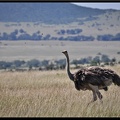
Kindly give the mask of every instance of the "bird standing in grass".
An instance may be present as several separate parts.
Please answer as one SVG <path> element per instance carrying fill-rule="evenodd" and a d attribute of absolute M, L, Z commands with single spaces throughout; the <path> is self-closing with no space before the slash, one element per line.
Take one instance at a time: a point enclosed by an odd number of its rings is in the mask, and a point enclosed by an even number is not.
<path fill-rule="evenodd" d="M 72 80 L 74 82 L 75 86 L 76 89 L 80 91 L 81 90 L 91 90 L 93 94 L 93 98 L 91 102 L 87 104 L 89 104 L 97 100 L 97 95 L 100 100 L 102 103 L 102 99 L 103 97 L 99 90 L 102 89 L 104 89 L 106 91 L 108 90 L 108 86 L 110 86 L 113 82 L 116 85 L 120 86 L 120 76 L 116 74 L 113 70 L 107 69 L 100 67 L 96 66 L 95 68 L 95 66 L 91 67 L 83 68 L 79 70 L 73 74 L 70 71 L 69 56 L 67 51 L 66 50 L 62 52 L 66 57 L 66 65 L 67 73 L 71 81 Z"/>

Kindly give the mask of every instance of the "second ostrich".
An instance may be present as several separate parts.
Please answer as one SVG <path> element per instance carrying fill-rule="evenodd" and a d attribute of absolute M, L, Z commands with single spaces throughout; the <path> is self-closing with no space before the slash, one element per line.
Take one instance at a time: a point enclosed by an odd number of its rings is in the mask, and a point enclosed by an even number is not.
<path fill-rule="evenodd" d="M 79 90 L 91 90 L 93 94 L 93 100 L 89 103 L 96 101 L 97 99 L 97 95 L 101 102 L 103 97 L 99 90 L 102 89 L 104 89 L 106 92 L 108 89 L 107 85 L 108 86 L 111 85 L 113 83 L 116 85 L 120 86 L 120 79 L 119 75 L 118 75 L 113 71 L 109 69 L 107 69 L 100 67 L 92 67 L 84 68 L 79 70 L 73 74 L 70 71 L 69 56 L 67 51 L 66 50 L 62 52 L 66 57 L 66 65 L 67 73 L 71 81 L 72 80 L 74 82 L 75 86 L 76 89 Z"/>

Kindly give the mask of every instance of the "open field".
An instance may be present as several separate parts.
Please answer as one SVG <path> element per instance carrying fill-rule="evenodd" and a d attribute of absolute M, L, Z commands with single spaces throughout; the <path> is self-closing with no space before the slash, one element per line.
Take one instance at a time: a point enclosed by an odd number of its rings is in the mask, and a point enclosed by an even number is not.
<path fill-rule="evenodd" d="M 19 72 L 1 72 L 0 75 L 0 117 L 120 117 L 120 91 L 119 93 L 120 88 L 117 86 L 113 85 L 109 86 L 108 91 L 101 90 L 101 92 L 103 96 L 103 104 L 101 104 L 99 100 L 95 102 L 87 107 L 87 103 L 92 99 L 92 92 L 90 91 L 77 91 L 74 86 L 74 83 L 68 79 L 67 75 L 65 70 L 61 71 L 62 70 L 58 71 L 41 71 Z M 116 71 L 116 72 L 120 74 L 120 66 L 115 66 L 110 69 L 112 69 Z M 73 70 L 70 72 L 74 72 L 77 70 Z"/>
<path fill-rule="evenodd" d="M 116 53 L 120 51 L 120 42 L 116 41 L 103 42 L 103 41 L 80 42 L 68 41 L 25 41 L 21 40 L 23 41 L 1 41 L 0 44 L 0 60 L 8 61 L 19 60 L 29 60 L 33 59 L 44 60 L 44 59 L 53 60 L 64 59 L 64 57 L 62 53 L 61 52 L 66 49 L 69 52 L 70 56 L 70 60 L 75 59 L 81 59 L 81 58 L 90 56 L 94 57 L 99 53 L 108 55 L 110 58 L 114 58 L 115 57 L 119 62 L 120 58 L 120 54 L 118 54 Z"/>

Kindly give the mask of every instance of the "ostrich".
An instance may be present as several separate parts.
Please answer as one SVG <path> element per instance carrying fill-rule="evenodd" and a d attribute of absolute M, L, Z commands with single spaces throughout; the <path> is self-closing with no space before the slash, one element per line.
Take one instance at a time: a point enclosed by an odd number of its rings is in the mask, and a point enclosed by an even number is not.
<path fill-rule="evenodd" d="M 113 71 L 109 69 L 107 69 L 100 67 L 96 67 L 98 66 L 83 68 L 79 70 L 73 74 L 70 71 L 69 56 L 67 51 L 66 50 L 62 52 L 66 57 L 66 65 L 67 73 L 71 81 L 72 80 L 74 82 L 75 86 L 76 89 L 80 91 L 81 90 L 91 90 L 93 94 L 93 98 L 92 101 L 89 102 L 88 105 L 93 102 L 97 100 L 97 95 L 100 100 L 102 103 L 102 99 L 103 97 L 99 90 L 102 89 L 106 91 L 108 90 L 108 86 L 110 86 L 113 82 L 116 85 L 120 86 L 120 79 L 119 75 L 118 75 Z"/>

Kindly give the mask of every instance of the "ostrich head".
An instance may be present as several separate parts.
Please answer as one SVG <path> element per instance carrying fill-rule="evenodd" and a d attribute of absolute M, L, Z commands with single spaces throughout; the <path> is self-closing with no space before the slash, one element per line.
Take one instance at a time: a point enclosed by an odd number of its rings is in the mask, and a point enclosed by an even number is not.
<path fill-rule="evenodd" d="M 68 53 L 65 49 L 62 53 L 66 56 L 68 56 Z"/>

